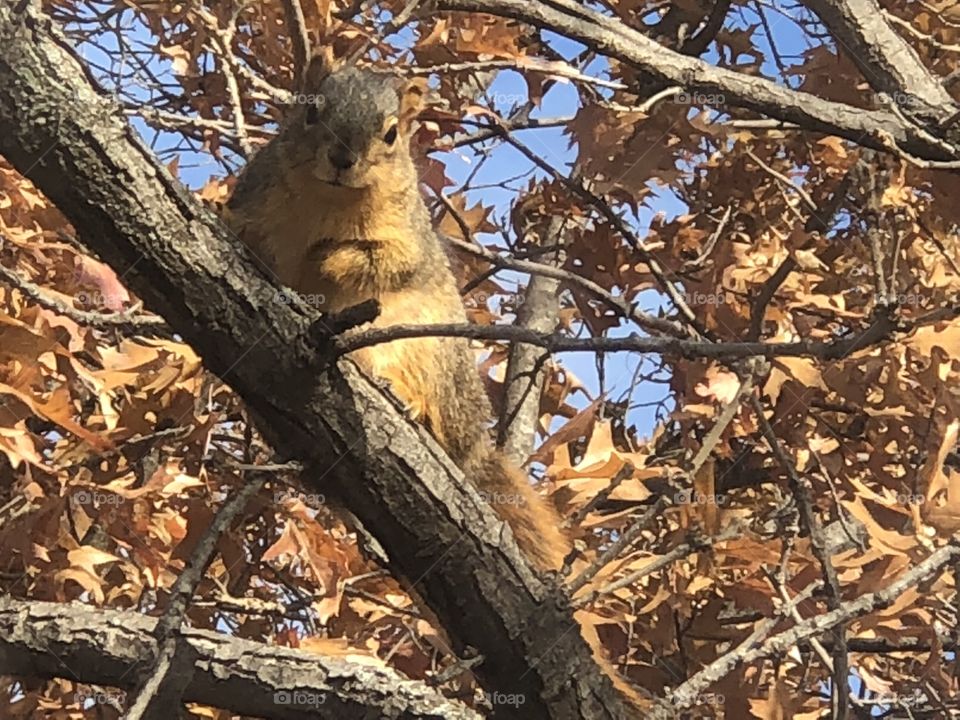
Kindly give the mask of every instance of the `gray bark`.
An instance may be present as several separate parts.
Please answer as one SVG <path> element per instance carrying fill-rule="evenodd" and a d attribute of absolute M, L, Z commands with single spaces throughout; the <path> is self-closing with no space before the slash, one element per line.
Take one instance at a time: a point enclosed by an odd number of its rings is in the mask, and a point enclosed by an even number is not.
<path fill-rule="evenodd" d="M 183 699 L 248 715 L 288 719 L 327 718 L 334 720 L 365 720 L 372 717 L 411 720 L 477 720 L 482 716 L 420 682 L 409 680 L 390 668 L 234 638 L 218 633 L 186 628 L 181 633 L 197 657 Z M 110 610 L 76 603 L 67 604 L 0 598 L 0 674 L 48 678 L 61 677 L 83 684 L 131 688 L 137 676 L 131 669 L 149 664 L 157 645 L 153 635 L 157 620 L 131 611 Z M 168 707 L 167 718 L 176 716 Z"/>
<path fill-rule="evenodd" d="M 834 37 L 840 50 L 848 55 L 858 67 L 869 84 L 877 91 L 888 95 L 890 101 L 929 119 L 943 121 L 959 111 L 952 98 L 940 82 L 923 64 L 915 51 L 889 24 L 883 14 L 883 10 L 876 0 L 806 0 L 806 4 L 818 15 Z"/>
<path fill-rule="evenodd" d="M 498 444 L 518 466 L 522 466 L 533 451 L 539 417 L 541 391 L 545 373 L 541 361 L 545 352 L 537 346 L 515 342 L 511 347 L 504 379 L 504 400 L 498 430 Z M 516 325 L 541 333 L 552 333 L 556 328 L 559 310 L 559 280 L 544 275 L 532 274 L 522 301 L 517 312 Z M 563 221 L 560 217 L 549 220 L 547 231 L 541 241 L 544 245 L 559 242 Z M 559 249 L 550 256 L 540 261 L 557 266 L 563 265 L 564 250 Z"/>

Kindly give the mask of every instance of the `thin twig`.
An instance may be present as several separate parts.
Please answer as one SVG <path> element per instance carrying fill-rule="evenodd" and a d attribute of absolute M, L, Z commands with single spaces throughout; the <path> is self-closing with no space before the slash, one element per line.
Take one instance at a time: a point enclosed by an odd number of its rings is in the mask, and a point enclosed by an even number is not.
<path fill-rule="evenodd" d="M 795 596 L 791 602 L 785 603 L 778 608 L 775 615 L 760 622 L 748 636 L 732 650 L 719 658 L 674 689 L 662 703 L 671 703 L 674 708 L 683 709 L 692 706 L 700 695 L 715 682 L 726 676 L 736 667 L 745 662 L 744 656 L 762 646 L 763 642 L 775 628 L 782 617 L 790 613 L 793 607 L 808 600 L 821 586 L 821 581 L 814 581 Z"/>
<path fill-rule="evenodd" d="M 589 582 L 602 569 L 629 549 L 643 531 L 649 525 L 660 515 L 667 504 L 665 499 L 661 497 L 639 518 L 632 525 L 622 532 L 618 539 L 614 542 L 575 578 L 570 581 L 567 586 L 567 592 L 572 596 Z"/>
<path fill-rule="evenodd" d="M 732 215 L 733 204 L 727 205 L 723 215 L 716 227 L 698 255 L 694 260 L 685 263 L 685 267 L 690 268 L 694 268 L 700 266 L 713 251 L 719 239 L 722 235 Z"/>
<path fill-rule="evenodd" d="M 833 563 L 822 525 L 816 514 L 812 490 L 809 480 L 799 474 L 792 460 L 788 456 L 765 414 L 760 398 L 752 398 L 752 405 L 762 433 L 775 458 L 788 477 L 802 522 L 810 536 L 811 550 L 821 566 L 824 582 L 827 589 L 827 602 L 830 610 L 838 610 L 842 604 L 840 582 Z M 845 627 L 839 623 L 834 629 L 833 665 L 832 669 L 834 678 L 833 699 L 837 709 L 837 717 L 846 717 L 849 701 L 847 693 L 848 661 Z"/>
<path fill-rule="evenodd" d="M 631 320 L 646 330 L 670 335 L 674 337 L 691 337 L 690 333 L 683 328 L 679 323 L 658 317 L 641 310 L 621 296 L 615 296 L 598 284 L 578 274 L 558 267 L 497 254 L 465 240 L 447 237 L 447 242 L 457 249 L 489 262 L 498 269 L 507 269 L 550 277 L 582 288 L 627 319 Z M 462 221 L 449 199 L 439 194 L 438 198 L 444 205 L 458 224 Z M 469 237 L 469 228 L 464 225 L 459 229 Z"/>
<path fill-rule="evenodd" d="M 810 212 L 815 214 L 819 211 L 819 207 L 806 190 L 792 182 L 787 176 L 774 169 L 750 150 L 746 150 L 745 154 L 749 157 L 756 163 L 768 174 L 784 187 L 797 194 L 804 202 Z"/>
<path fill-rule="evenodd" d="M 751 361 L 746 368 L 741 369 L 740 386 L 734 398 L 725 405 L 713 426 L 704 438 L 699 449 L 686 469 L 687 474 L 690 478 L 694 478 L 719 443 L 723 433 L 739 412 L 744 401 L 750 396 L 757 376 L 764 374 L 765 368 L 763 362 Z"/>
<path fill-rule="evenodd" d="M 170 594 L 169 603 L 162 617 L 158 620 L 154 633 L 157 643 L 157 653 L 149 673 L 144 674 L 145 680 L 140 687 L 126 716 L 126 720 L 149 720 L 170 717 L 170 706 L 179 705 L 183 691 L 192 678 L 193 660 L 179 632 L 190 602 L 203 575 L 213 557 L 222 534 L 270 478 L 270 473 L 260 472 L 246 479 L 243 485 L 223 503 L 195 549 L 189 561 L 175 582 Z"/>
<path fill-rule="evenodd" d="M 513 135 L 503 132 L 503 138 L 534 164 L 549 173 L 565 186 L 597 209 L 606 220 L 632 248 L 657 282 L 660 288 L 699 336 L 710 337 L 710 333 L 701 324 L 678 289 L 666 276 L 666 270 L 650 250 L 644 247 L 636 235 L 606 201 L 591 191 L 582 180 L 577 180 L 559 172 Z"/>
<path fill-rule="evenodd" d="M 306 24 L 300 0 L 282 0 L 289 34 L 293 49 L 295 87 L 300 87 L 305 69 L 310 58 L 310 43 L 306 28 Z"/>
<path fill-rule="evenodd" d="M 226 87 L 230 100 L 232 119 L 234 126 L 234 133 L 243 155 L 247 158 L 254 152 L 247 133 L 242 97 L 239 84 L 237 80 L 240 64 L 233 53 L 232 46 L 236 30 L 236 13 L 232 16 L 226 28 L 221 28 L 216 17 L 205 11 L 199 11 L 198 15 L 206 25 L 215 48 L 216 54 L 222 63 L 222 69 Z M 237 13 L 243 8 L 241 3 Z"/>
<path fill-rule="evenodd" d="M 46 309 L 68 318 L 80 325 L 102 330 L 117 330 L 127 334 L 173 335 L 163 317 L 140 314 L 139 304 L 125 311 L 114 313 L 104 313 L 82 310 L 71 307 L 51 296 L 39 286 L 27 280 L 14 271 L 0 264 L 0 279 L 23 294 L 38 305 Z"/>
<path fill-rule="evenodd" d="M 741 528 L 731 525 L 715 537 L 706 537 L 696 532 L 690 532 L 686 541 L 679 544 L 663 555 L 657 557 L 647 564 L 619 579 L 605 585 L 578 599 L 573 602 L 574 608 L 582 608 L 594 602 L 603 596 L 611 594 L 616 591 L 634 584 L 643 578 L 660 570 L 689 555 L 711 548 L 714 544 L 738 537 L 741 533 Z"/>
<path fill-rule="evenodd" d="M 865 594 L 844 603 L 842 607 L 807 619 L 789 629 L 763 640 L 778 622 L 780 618 L 772 618 L 762 622 L 754 632 L 736 648 L 722 656 L 671 692 L 665 701 L 676 709 L 690 708 L 696 701 L 698 696 L 716 682 L 725 677 L 737 666 L 750 664 L 764 658 L 785 655 L 794 647 L 835 627 L 880 608 L 889 607 L 900 595 L 935 575 L 960 556 L 960 536 L 954 535 L 947 543 L 881 590 Z M 779 615 L 789 612 L 791 607 L 808 600 L 822 583 L 816 580 L 792 599 L 792 603 L 782 605 L 778 610 Z"/>
<path fill-rule="evenodd" d="M 593 497 L 590 501 L 580 508 L 572 515 L 564 521 L 564 527 L 577 527 L 594 509 L 607 500 L 612 493 L 626 480 L 632 478 L 635 471 L 634 465 L 627 461 L 622 468 L 616 473 L 607 486 Z"/>
<path fill-rule="evenodd" d="M 416 325 L 409 324 L 367 329 L 350 336 L 340 336 L 333 339 L 332 356 L 339 357 L 362 348 L 396 340 L 425 337 L 460 337 L 476 340 L 520 342 L 539 346 L 554 352 L 633 352 L 691 359 L 739 359 L 757 356 L 766 358 L 785 357 L 813 357 L 830 360 L 842 359 L 852 353 L 889 339 L 894 332 L 906 332 L 954 316 L 960 308 L 945 308 L 914 320 L 899 322 L 888 316 L 872 317 L 868 328 L 851 337 L 824 342 L 802 341 L 784 343 L 695 341 L 666 337 L 643 337 L 636 335 L 621 337 L 598 336 L 586 338 L 577 338 L 538 332 L 510 325 L 479 325 L 460 323 Z"/>
<path fill-rule="evenodd" d="M 792 253 L 780 265 L 771 277 L 767 279 L 757 295 L 751 310 L 751 321 L 747 336 L 748 340 L 755 341 L 760 339 L 767 307 L 774 297 L 777 291 L 787 278 L 798 266 L 795 257 Z M 848 172 L 821 213 L 820 209 L 815 205 L 804 228 L 806 232 L 818 231 L 822 233 L 828 229 L 828 224 L 841 207 L 850 188 L 863 173 L 865 165 L 861 160 Z M 822 260 L 825 264 L 839 256 L 843 249 L 841 243 L 834 243 L 824 254 Z"/>
<path fill-rule="evenodd" d="M 477 72 L 504 69 L 510 69 L 525 72 L 541 73 L 545 75 L 559 77 L 604 88 L 619 90 L 627 90 L 629 86 L 621 82 L 606 80 L 586 75 L 564 62 L 548 62 L 525 56 L 520 60 L 496 60 L 442 63 L 422 66 L 391 66 L 372 69 L 376 71 L 409 76 L 424 76 L 438 74 L 444 77 L 454 73 Z"/>

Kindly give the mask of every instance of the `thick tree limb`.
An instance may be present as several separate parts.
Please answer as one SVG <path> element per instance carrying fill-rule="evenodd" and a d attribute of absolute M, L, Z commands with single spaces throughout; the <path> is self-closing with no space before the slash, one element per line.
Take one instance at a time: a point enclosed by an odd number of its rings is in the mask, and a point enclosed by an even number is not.
<path fill-rule="evenodd" d="M 838 45 L 856 64 L 869 84 L 878 92 L 886 93 L 894 104 L 936 121 L 944 121 L 957 113 L 957 106 L 938 78 L 925 67 L 912 47 L 890 27 L 879 4 L 874 0 L 806 0 L 806 4 L 819 16 L 836 40 Z"/>
<path fill-rule="evenodd" d="M 381 542 L 399 572 L 411 581 L 448 630 L 457 653 L 470 645 L 487 659 L 475 671 L 487 690 L 524 699 L 522 707 L 498 706 L 498 718 L 626 718 L 618 695 L 596 664 L 570 610 L 556 590 L 533 573 L 518 550 L 510 532 L 426 433 L 414 425 L 348 361 L 329 366 L 319 357 L 325 348 L 309 339 L 316 317 L 309 308 L 283 301 L 284 295 L 261 274 L 218 220 L 198 204 L 158 162 L 126 123 L 122 111 L 90 85 L 80 62 L 32 2 L 0 3 L 0 152 L 43 191 L 73 223 L 83 241 L 104 260 L 203 357 L 206 366 L 230 384 L 260 419 L 260 427 L 281 455 L 300 459 L 313 470 L 317 488 L 338 498 Z"/>
<path fill-rule="evenodd" d="M 423 683 L 410 680 L 388 667 L 253 642 L 217 633 L 186 628 L 181 634 L 196 656 L 192 678 L 185 688 L 184 699 L 248 715 L 288 719 L 328 718 L 336 720 L 363 719 L 375 715 L 384 718 L 476 720 L 481 716 L 460 703 L 447 699 Z M 119 611 L 83 605 L 28 601 L 0 597 L 0 674 L 47 678 L 60 677 L 86 684 L 131 688 L 136 676 L 130 668 L 149 664 L 156 651 L 156 619 L 131 611 Z M 168 708 L 167 718 L 176 714 Z"/>
<path fill-rule="evenodd" d="M 565 35 L 632 66 L 662 83 L 680 86 L 688 90 L 722 97 L 721 104 L 753 110 L 771 118 L 799 125 L 807 130 L 839 136 L 860 145 L 886 151 L 896 148 L 922 160 L 951 161 L 960 157 L 960 148 L 934 137 L 892 112 L 865 109 L 823 99 L 811 94 L 792 90 L 768 80 L 713 66 L 703 61 L 668 49 L 619 20 L 567 0 L 551 0 L 547 2 L 530 2 L 526 0 L 434 0 L 435 6 L 441 10 L 483 12 L 511 18 Z"/>

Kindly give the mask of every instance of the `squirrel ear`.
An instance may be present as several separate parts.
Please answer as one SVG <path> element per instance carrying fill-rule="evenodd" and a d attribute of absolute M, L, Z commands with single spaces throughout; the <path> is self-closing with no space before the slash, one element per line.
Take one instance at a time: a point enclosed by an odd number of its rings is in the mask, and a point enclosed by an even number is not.
<path fill-rule="evenodd" d="M 334 58 L 332 52 L 329 48 L 325 47 L 313 54 L 310 59 L 303 73 L 302 86 L 301 90 L 309 90 L 316 89 L 324 79 L 331 73 L 334 68 Z"/>
<path fill-rule="evenodd" d="M 399 116 L 402 123 L 409 126 L 422 109 L 424 105 L 428 87 L 427 79 L 419 77 L 408 81 L 401 87 L 400 94 L 400 109 Z"/>

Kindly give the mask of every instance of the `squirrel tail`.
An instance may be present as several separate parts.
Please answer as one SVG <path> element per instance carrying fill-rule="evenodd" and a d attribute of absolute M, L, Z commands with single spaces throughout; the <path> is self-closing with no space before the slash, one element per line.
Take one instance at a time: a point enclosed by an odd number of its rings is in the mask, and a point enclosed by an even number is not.
<path fill-rule="evenodd" d="M 481 447 L 474 447 L 475 459 L 467 464 L 466 473 L 505 522 L 509 524 L 520 548 L 542 572 L 560 570 L 572 544 L 562 528 L 562 519 L 550 503 L 538 494 L 530 484 L 526 475 L 502 452 L 485 444 Z M 594 629 L 585 627 L 584 635 L 598 664 L 631 708 L 638 711 L 650 709 L 651 702 L 621 676 L 612 662 L 606 656 Z"/>
<path fill-rule="evenodd" d="M 530 484 L 525 474 L 503 453 L 487 445 L 475 455 L 480 457 L 465 468 L 465 472 L 501 517 L 510 526 L 520 548 L 541 571 L 555 571 L 560 569 L 571 545 L 562 528 L 562 520 L 550 503 L 538 494 Z"/>
<path fill-rule="evenodd" d="M 642 717 L 653 717 L 647 714 L 653 709 L 654 702 L 652 698 L 643 694 L 645 691 L 631 683 L 621 675 L 614 663 L 608 657 L 593 629 L 584 627 L 582 633 L 592 652 L 595 661 L 622 697 L 625 705 L 630 709 L 634 711 L 645 713 Z"/>

